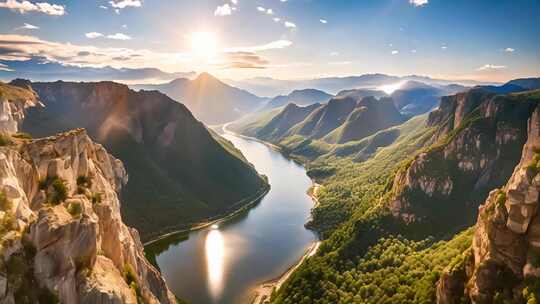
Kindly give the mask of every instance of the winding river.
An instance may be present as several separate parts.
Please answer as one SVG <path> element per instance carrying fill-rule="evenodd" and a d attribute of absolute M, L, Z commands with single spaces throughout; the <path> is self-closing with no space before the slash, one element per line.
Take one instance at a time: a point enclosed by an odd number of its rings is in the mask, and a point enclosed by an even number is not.
<path fill-rule="evenodd" d="M 230 220 L 204 229 L 191 232 L 179 239 L 169 240 L 159 245 L 159 249 L 152 249 L 157 263 L 173 292 L 180 298 L 194 304 L 210 304 L 249 303 L 253 300 L 255 288 L 263 282 L 277 278 L 298 262 L 311 245 L 316 241 L 316 236 L 304 227 L 314 203 L 306 193 L 311 184 L 303 167 L 287 159 L 278 152 L 259 142 L 227 134 L 226 138 L 234 143 L 259 172 L 268 176 L 271 188 L 268 194 L 252 209 Z"/>

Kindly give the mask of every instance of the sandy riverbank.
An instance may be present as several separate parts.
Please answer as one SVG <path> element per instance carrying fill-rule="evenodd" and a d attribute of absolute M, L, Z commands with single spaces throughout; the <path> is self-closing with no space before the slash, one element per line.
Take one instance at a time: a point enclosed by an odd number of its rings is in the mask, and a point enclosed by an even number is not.
<path fill-rule="evenodd" d="M 277 291 L 296 269 L 308 258 L 314 255 L 317 251 L 321 243 L 319 240 L 310 246 L 306 252 L 298 262 L 290 267 L 287 271 L 277 278 L 263 283 L 254 289 L 251 299 L 250 303 L 254 304 L 258 304 L 269 303 L 269 299 L 271 294 L 272 294 L 273 290 Z"/>

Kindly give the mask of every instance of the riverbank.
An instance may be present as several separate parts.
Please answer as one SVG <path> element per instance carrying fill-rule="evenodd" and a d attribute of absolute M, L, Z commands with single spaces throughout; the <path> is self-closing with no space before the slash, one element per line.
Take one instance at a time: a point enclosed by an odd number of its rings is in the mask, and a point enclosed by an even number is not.
<path fill-rule="evenodd" d="M 250 303 L 255 304 L 262 304 L 269 303 L 270 297 L 273 291 L 277 291 L 299 266 L 308 258 L 314 255 L 320 247 L 321 241 L 317 241 L 311 245 L 305 253 L 296 264 L 293 265 L 277 278 L 264 282 L 253 291 L 253 295 L 251 299 Z"/>
<path fill-rule="evenodd" d="M 242 213 L 252 208 L 270 191 L 271 187 L 272 186 L 268 185 L 264 189 L 257 194 L 254 198 L 250 198 L 244 199 L 232 205 L 232 207 L 237 205 L 241 205 L 241 207 L 233 211 L 222 216 L 218 216 L 192 225 L 189 228 L 176 230 L 168 233 L 163 234 L 153 239 L 143 243 L 145 247 L 178 235 L 187 233 L 203 229 L 222 222 L 229 220 Z M 247 203 L 243 204 L 243 200 L 250 200 Z"/>

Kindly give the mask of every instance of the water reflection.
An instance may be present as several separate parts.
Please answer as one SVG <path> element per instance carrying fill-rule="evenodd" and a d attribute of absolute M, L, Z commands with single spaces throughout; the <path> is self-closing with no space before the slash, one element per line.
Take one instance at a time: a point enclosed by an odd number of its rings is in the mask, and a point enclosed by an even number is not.
<path fill-rule="evenodd" d="M 206 236 L 205 245 L 207 272 L 208 285 L 211 296 L 215 300 L 219 299 L 223 288 L 224 258 L 225 253 L 224 240 L 221 232 L 214 226 L 212 228 Z"/>

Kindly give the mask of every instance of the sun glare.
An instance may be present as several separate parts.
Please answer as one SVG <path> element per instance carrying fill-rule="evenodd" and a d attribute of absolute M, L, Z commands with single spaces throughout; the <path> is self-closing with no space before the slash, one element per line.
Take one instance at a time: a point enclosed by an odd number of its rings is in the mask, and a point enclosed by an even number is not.
<path fill-rule="evenodd" d="M 218 43 L 217 38 L 215 34 L 211 32 L 195 32 L 191 34 L 191 45 L 193 54 L 198 57 L 206 59 L 209 59 L 215 56 L 217 52 Z"/>
<path fill-rule="evenodd" d="M 385 93 L 390 95 L 391 94 L 395 91 L 401 88 L 405 83 L 405 81 L 400 81 L 402 82 L 395 83 L 395 84 L 379 86 L 377 89 L 385 92 Z"/>

